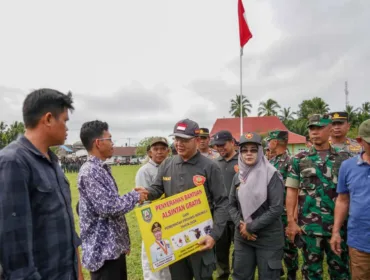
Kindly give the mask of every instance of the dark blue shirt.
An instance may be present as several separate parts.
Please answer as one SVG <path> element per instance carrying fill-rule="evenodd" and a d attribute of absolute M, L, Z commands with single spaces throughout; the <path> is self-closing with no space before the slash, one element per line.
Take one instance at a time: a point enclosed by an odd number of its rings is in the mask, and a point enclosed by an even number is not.
<path fill-rule="evenodd" d="M 23 136 L 16 141 L 0 151 L 0 262 L 3 267 L 5 279 L 25 279 L 72 280 L 77 279 L 78 267 L 76 249 L 80 243 L 75 231 L 73 215 L 71 207 L 71 198 L 69 184 L 60 167 L 56 156 L 49 151 L 50 161 Z"/>
<path fill-rule="evenodd" d="M 370 165 L 362 160 L 361 154 L 343 162 L 340 168 L 337 188 L 337 192 L 340 193 L 349 194 L 350 204 L 349 208 L 348 231 L 348 237 L 347 244 L 351 247 L 363 252 L 370 253 L 370 173 Z"/>

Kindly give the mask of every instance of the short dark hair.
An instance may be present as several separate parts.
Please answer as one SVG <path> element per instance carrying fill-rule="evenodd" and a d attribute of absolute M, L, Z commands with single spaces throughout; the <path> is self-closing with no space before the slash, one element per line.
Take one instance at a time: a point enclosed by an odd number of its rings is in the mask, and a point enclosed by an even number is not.
<path fill-rule="evenodd" d="M 91 151 L 92 150 L 93 142 L 97 139 L 103 135 L 104 131 L 108 131 L 109 127 L 107 123 L 97 120 L 94 121 L 86 122 L 82 125 L 80 133 L 80 138 L 83 144 L 87 151 Z"/>
<path fill-rule="evenodd" d="M 56 90 L 52 89 L 42 88 L 34 91 L 27 95 L 24 101 L 23 106 L 23 116 L 24 124 L 26 128 L 35 128 L 40 120 L 42 116 L 49 112 L 57 119 L 65 109 L 74 110 L 73 104 L 72 93 L 64 94 Z"/>

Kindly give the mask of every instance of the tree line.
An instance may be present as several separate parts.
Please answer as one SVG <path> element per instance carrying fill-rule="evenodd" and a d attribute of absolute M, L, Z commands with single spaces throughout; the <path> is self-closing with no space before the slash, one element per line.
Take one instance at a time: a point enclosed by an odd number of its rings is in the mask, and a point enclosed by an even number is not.
<path fill-rule="evenodd" d="M 2 121 L 0 121 L 0 149 L 2 149 L 13 141 L 17 139 L 17 138 L 20 134 L 24 134 L 25 130 L 24 123 L 20 122 L 15 121 L 15 122 L 9 125 Z"/>
<path fill-rule="evenodd" d="M 330 107 L 321 97 L 315 97 L 308 100 L 304 100 L 300 103 L 297 111 L 293 111 L 290 106 L 282 108 L 276 100 L 270 99 L 264 102 L 260 102 L 258 109 L 258 116 L 277 116 L 291 132 L 306 136 L 308 134 L 307 127 L 308 117 L 313 114 L 325 114 L 330 112 Z M 356 137 L 358 126 L 364 121 L 370 118 L 370 102 L 364 102 L 358 109 L 351 105 L 348 105 L 342 110 L 348 113 L 349 121 L 351 124 L 351 129 L 348 136 L 352 138 Z M 246 96 L 242 95 L 242 101 L 240 95 L 236 95 L 236 98 L 230 100 L 230 109 L 229 113 L 234 117 L 240 117 L 240 110 L 242 108 L 243 116 L 247 116 L 251 113 L 252 105 Z"/>

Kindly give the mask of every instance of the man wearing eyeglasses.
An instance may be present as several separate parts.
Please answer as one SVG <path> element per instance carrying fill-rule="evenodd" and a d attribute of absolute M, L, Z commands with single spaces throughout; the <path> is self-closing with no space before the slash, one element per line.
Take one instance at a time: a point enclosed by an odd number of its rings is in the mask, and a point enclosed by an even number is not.
<path fill-rule="evenodd" d="M 170 136 L 175 136 L 175 144 L 178 155 L 168 159 L 159 166 L 158 174 L 154 183 L 148 189 L 149 193 L 148 198 L 150 200 L 158 199 L 163 193 L 168 197 L 199 186 L 204 185 L 214 221 L 213 230 L 199 243 L 202 247 L 201 251 L 170 265 L 170 269 L 172 280 L 180 280 L 205 279 L 210 280 L 215 267 L 216 258 L 213 249 L 216 241 L 220 238 L 225 227 L 228 216 L 227 210 L 228 204 L 228 196 L 220 169 L 215 162 L 201 155 L 197 149 L 197 145 L 199 133 L 199 127 L 197 123 L 187 118 L 176 123 L 173 134 Z"/>
<path fill-rule="evenodd" d="M 83 256 L 82 263 L 90 272 L 92 280 L 122 280 L 127 279 L 126 257 L 130 252 L 130 240 L 125 215 L 134 208 L 137 203 L 145 201 L 147 197 L 147 193 L 144 188 L 138 188 L 122 196 L 119 195 L 117 185 L 112 175 L 110 167 L 104 162 L 113 155 L 113 146 L 112 137 L 109 131 L 108 124 L 100 121 L 92 121 L 83 124 L 80 134 L 81 141 L 89 154 L 87 162 L 81 167 L 78 179 L 78 187 L 80 195 L 79 209 L 80 217 L 80 224 Z"/>
<path fill-rule="evenodd" d="M 230 132 L 225 130 L 217 132 L 214 136 L 214 143 L 220 155 L 216 161 L 220 167 L 224 179 L 224 183 L 229 195 L 232 183 L 235 174 L 239 172 L 238 161 L 239 153 L 235 151 L 235 140 Z M 229 218 L 227 224 L 221 238 L 217 241 L 216 246 L 217 266 L 217 270 L 218 274 L 217 279 L 223 279 L 228 280 L 230 273 L 230 250 L 231 244 L 234 239 L 234 232 L 235 226 L 230 217 Z"/>

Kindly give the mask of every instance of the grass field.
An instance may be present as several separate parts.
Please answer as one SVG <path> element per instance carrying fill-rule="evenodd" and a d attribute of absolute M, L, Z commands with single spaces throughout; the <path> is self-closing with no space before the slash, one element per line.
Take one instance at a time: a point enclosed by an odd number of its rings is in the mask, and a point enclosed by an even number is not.
<path fill-rule="evenodd" d="M 134 212 L 127 214 L 126 217 L 130 230 L 131 246 L 131 254 L 127 258 L 128 275 L 128 279 L 133 280 L 137 280 L 142 279 L 141 261 L 141 237 L 135 217 Z M 135 175 L 140 166 L 114 166 L 112 169 L 114 176 L 119 187 L 119 191 L 121 195 L 132 190 L 135 186 Z M 67 176 L 71 184 L 72 202 L 73 209 L 75 217 L 75 223 L 77 232 L 79 233 L 79 224 L 78 217 L 75 211 L 75 207 L 77 203 L 79 195 L 77 188 L 77 173 L 68 173 Z M 324 275 L 324 279 L 329 279 L 327 272 L 326 266 L 325 264 Z M 84 272 L 85 280 L 90 278 L 88 273 L 85 269 Z M 299 271 L 299 275 L 298 279 L 302 279 Z"/>

